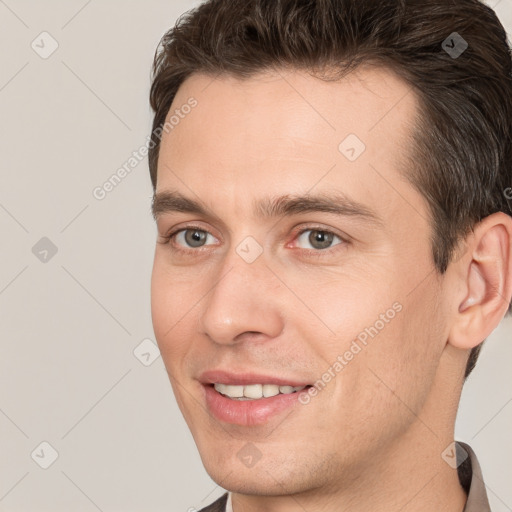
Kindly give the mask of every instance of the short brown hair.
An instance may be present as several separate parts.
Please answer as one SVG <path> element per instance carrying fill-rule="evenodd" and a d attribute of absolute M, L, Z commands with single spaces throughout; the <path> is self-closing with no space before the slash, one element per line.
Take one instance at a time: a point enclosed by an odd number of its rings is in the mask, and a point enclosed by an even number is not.
<path fill-rule="evenodd" d="M 155 113 L 149 158 L 151 181 L 156 190 L 157 166 L 161 130 L 172 102 L 181 84 L 194 73 L 250 78 L 260 71 L 289 67 L 305 70 L 323 79 L 340 77 L 364 63 L 382 65 L 398 74 L 415 92 L 420 104 L 409 160 L 411 164 L 407 179 L 426 198 L 432 217 L 432 255 L 437 271 L 444 273 L 453 257 L 457 245 L 484 217 L 499 211 L 512 215 L 512 180 L 512 58 L 506 33 L 493 10 L 476 0 L 208 0 L 178 19 L 175 26 L 162 37 L 153 62 L 150 102 Z M 470 353 L 465 373 L 466 378 L 474 367 L 482 344 L 478 344 Z"/>

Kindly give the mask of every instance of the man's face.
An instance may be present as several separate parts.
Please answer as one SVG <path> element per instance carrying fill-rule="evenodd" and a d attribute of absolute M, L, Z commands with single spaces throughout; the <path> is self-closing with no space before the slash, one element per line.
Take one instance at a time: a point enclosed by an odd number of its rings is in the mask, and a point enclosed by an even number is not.
<path fill-rule="evenodd" d="M 158 203 L 158 234 L 152 280 L 152 316 L 156 337 L 176 398 L 209 474 L 225 488 L 248 493 L 283 494 L 323 487 L 334 489 L 374 467 L 415 432 L 431 443 L 436 440 L 425 421 L 433 396 L 437 365 L 444 351 L 448 330 L 443 285 L 432 264 L 430 218 L 424 198 L 400 175 L 410 148 L 409 139 L 417 106 L 415 96 L 403 82 L 385 70 L 360 69 L 337 82 L 325 82 L 304 73 L 261 74 L 246 81 L 193 75 L 181 86 L 168 115 L 195 97 L 197 104 L 161 141 L 156 194 L 175 192 L 203 205 L 205 213 L 166 210 L 170 203 Z M 264 215 L 260 202 L 284 204 L 284 200 L 307 194 L 325 199 L 337 194 L 336 205 L 344 211 L 301 210 L 296 204 L 275 216 Z M 225 397 L 212 386 L 216 383 L 236 385 L 221 391 L 275 394 L 277 384 L 297 386 L 318 384 L 316 388 L 249 401 Z M 239 387 L 242 383 L 268 386 Z M 165 236 L 180 231 L 168 242 Z"/>

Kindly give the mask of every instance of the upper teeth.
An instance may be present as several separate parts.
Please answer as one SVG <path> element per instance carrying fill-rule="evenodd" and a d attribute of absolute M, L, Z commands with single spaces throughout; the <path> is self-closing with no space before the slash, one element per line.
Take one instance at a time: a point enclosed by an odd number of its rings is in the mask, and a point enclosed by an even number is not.
<path fill-rule="evenodd" d="M 239 385 L 229 385 L 215 382 L 214 387 L 218 392 L 231 398 L 238 398 L 242 399 L 246 398 L 251 399 L 259 399 L 263 397 L 271 397 L 280 393 L 289 394 L 303 389 L 305 386 L 292 387 L 288 385 L 282 386 L 271 384 L 261 384 Z"/>

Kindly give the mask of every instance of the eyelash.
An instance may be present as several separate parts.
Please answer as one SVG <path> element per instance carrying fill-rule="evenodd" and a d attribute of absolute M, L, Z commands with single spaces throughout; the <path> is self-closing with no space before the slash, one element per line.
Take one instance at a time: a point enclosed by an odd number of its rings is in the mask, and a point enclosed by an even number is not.
<path fill-rule="evenodd" d="M 304 227 L 294 233 L 294 241 L 300 237 L 304 233 L 310 231 L 317 231 L 326 234 L 332 235 L 340 240 L 340 242 L 326 249 L 299 249 L 308 253 L 308 256 L 312 256 L 316 258 L 320 258 L 338 251 L 344 249 L 349 242 L 347 239 L 338 234 L 319 226 L 312 225 Z M 191 225 L 183 227 L 172 232 L 165 236 L 163 243 L 172 246 L 172 250 L 184 254 L 196 254 L 205 251 L 204 246 L 196 249 L 193 248 L 185 249 L 181 246 L 171 243 L 179 233 L 187 231 L 199 231 L 212 235 L 207 230 L 199 226 Z"/>

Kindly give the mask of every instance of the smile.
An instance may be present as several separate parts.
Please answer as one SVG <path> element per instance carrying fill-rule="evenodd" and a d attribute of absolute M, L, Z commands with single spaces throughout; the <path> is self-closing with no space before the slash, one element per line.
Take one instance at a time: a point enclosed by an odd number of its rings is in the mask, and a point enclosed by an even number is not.
<path fill-rule="evenodd" d="M 279 413 L 291 408 L 300 406 L 299 395 L 305 393 L 310 386 L 294 386 L 270 384 L 229 385 L 222 383 L 202 384 L 204 400 L 207 410 L 216 420 L 233 425 L 248 426 L 254 426 L 263 425 L 279 417 Z"/>
<path fill-rule="evenodd" d="M 216 391 L 225 396 L 235 400 L 254 400 L 271 397 L 281 394 L 291 394 L 299 391 L 305 388 L 307 386 L 298 386 L 296 387 L 288 385 L 279 386 L 274 384 L 260 384 L 238 385 L 231 385 L 220 383 L 215 383 L 214 387 Z"/>

